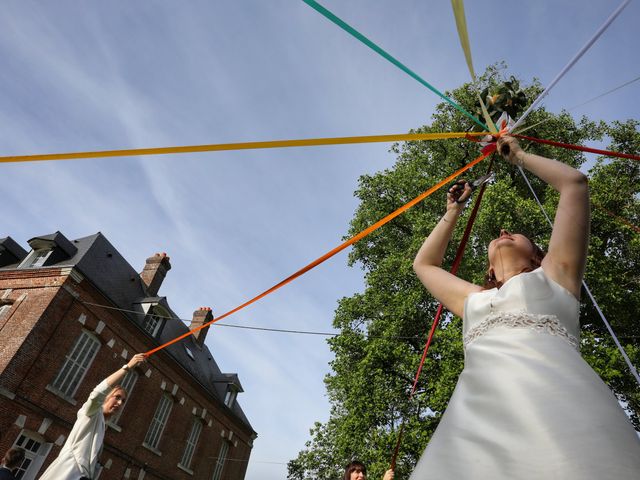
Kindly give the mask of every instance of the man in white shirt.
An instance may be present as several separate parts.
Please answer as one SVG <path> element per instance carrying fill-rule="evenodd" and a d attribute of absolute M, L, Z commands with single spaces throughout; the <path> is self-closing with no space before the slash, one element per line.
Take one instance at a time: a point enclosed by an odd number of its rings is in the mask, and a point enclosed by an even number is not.
<path fill-rule="evenodd" d="M 145 361 L 145 355 L 140 353 L 133 356 L 129 362 L 101 382 L 91 393 L 88 399 L 78 412 L 76 421 L 67 439 L 58 456 L 51 464 L 40 478 L 40 480 L 72 480 L 93 479 L 99 455 L 102 447 L 105 430 L 105 419 L 119 410 L 126 400 L 126 392 L 119 384 L 123 379 L 127 371 Z"/>

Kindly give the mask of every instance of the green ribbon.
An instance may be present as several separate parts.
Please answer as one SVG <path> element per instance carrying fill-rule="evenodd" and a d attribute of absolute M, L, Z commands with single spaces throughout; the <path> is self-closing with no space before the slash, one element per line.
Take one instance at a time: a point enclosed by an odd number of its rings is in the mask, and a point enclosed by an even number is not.
<path fill-rule="evenodd" d="M 443 94 L 438 90 L 414 72 L 377 45 L 331 12 L 313 0 L 302 0 L 308 5 L 313 8 L 328 19 L 356 38 L 406 73 L 410 76 L 429 89 L 484 129 L 489 129 L 484 124 L 471 114 L 448 97 Z"/>

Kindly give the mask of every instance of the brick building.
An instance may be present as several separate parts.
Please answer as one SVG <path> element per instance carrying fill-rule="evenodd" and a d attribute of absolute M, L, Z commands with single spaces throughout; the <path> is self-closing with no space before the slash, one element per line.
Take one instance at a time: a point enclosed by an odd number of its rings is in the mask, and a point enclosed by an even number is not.
<path fill-rule="evenodd" d="M 15 445 L 22 447 L 28 452 L 19 474 L 23 480 L 37 479 L 59 452 L 75 420 L 77 411 L 98 383 L 129 360 L 136 352 L 145 352 L 212 319 L 211 308 L 200 308 L 195 311 L 190 325 L 185 325 L 170 308 L 166 298 L 157 294 L 170 265 L 168 256 L 159 253 L 148 259 L 141 273 L 137 273 L 101 233 L 71 241 L 57 233 L 30 239 L 28 252 L 9 237 L 0 240 L 0 453 Z M 154 354 L 141 367 L 128 372 L 123 382 L 129 393 L 127 401 L 116 417 L 108 419 L 98 476 L 100 480 L 123 479 L 189 479 L 230 480 L 243 479 L 256 435 L 235 397 L 243 389 L 236 374 L 222 373 L 204 342 L 208 326 L 196 333 Z"/>

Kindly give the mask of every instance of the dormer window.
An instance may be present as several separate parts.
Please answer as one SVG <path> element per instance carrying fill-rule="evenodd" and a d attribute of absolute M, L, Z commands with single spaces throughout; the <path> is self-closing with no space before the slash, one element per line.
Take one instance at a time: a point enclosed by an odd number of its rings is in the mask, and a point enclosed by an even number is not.
<path fill-rule="evenodd" d="M 38 250 L 33 250 L 26 258 L 21 265 L 22 268 L 37 268 L 42 267 L 52 252 L 52 249 L 40 249 Z"/>
<path fill-rule="evenodd" d="M 156 313 L 152 313 L 146 317 L 143 327 L 145 331 L 151 335 L 151 336 L 155 337 L 159 331 L 162 323 L 162 318 L 158 315 Z"/>
<path fill-rule="evenodd" d="M 218 377 L 214 379 L 214 383 L 220 383 L 224 384 L 224 390 L 219 390 L 221 398 L 224 395 L 223 403 L 229 408 L 233 408 L 238 394 L 244 391 L 236 373 L 221 373 Z"/>
<path fill-rule="evenodd" d="M 170 317 L 168 313 L 165 310 L 158 306 L 154 306 L 149 312 L 145 318 L 142 325 L 143 328 L 147 333 L 153 337 L 157 337 L 162 328 L 166 319 Z"/>
<path fill-rule="evenodd" d="M 28 253 L 10 237 L 3 238 L 0 238 L 0 268 L 10 265 L 19 264 L 26 258 Z"/>
<path fill-rule="evenodd" d="M 30 253 L 20 265 L 19 268 L 37 268 L 42 267 L 46 264 L 52 265 L 71 258 L 76 254 L 78 250 L 76 246 L 67 239 L 58 231 L 52 234 L 33 238 L 27 241 L 32 250 Z"/>

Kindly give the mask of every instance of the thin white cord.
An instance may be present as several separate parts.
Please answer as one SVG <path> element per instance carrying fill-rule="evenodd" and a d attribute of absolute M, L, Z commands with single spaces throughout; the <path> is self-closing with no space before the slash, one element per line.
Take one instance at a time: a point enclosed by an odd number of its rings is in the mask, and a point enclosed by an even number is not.
<path fill-rule="evenodd" d="M 609 322 L 607 320 L 590 290 L 584 279 L 583 278 L 582 284 L 606 327 L 613 339 L 618 349 L 623 357 L 636 381 L 640 386 L 640 377 L 636 369 L 629 358 L 624 348 L 619 341 Z M 528 179 L 522 167 L 518 166 L 519 171 L 527 184 L 541 210 L 550 226 L 553 228 L 553 223 L 547 213 L 540 201 Z"/>
<path fill-rule="evenodd" d="M 512 131 L 521 124 L 531 111 L 533 111 L 554 86 L 591 46 L 600 36 L 627 5 L 631 0 L 624 0 L 592 37 L 578 52 L 561 71 L 523 114 L 520 118 L 508 131 Z"/>

